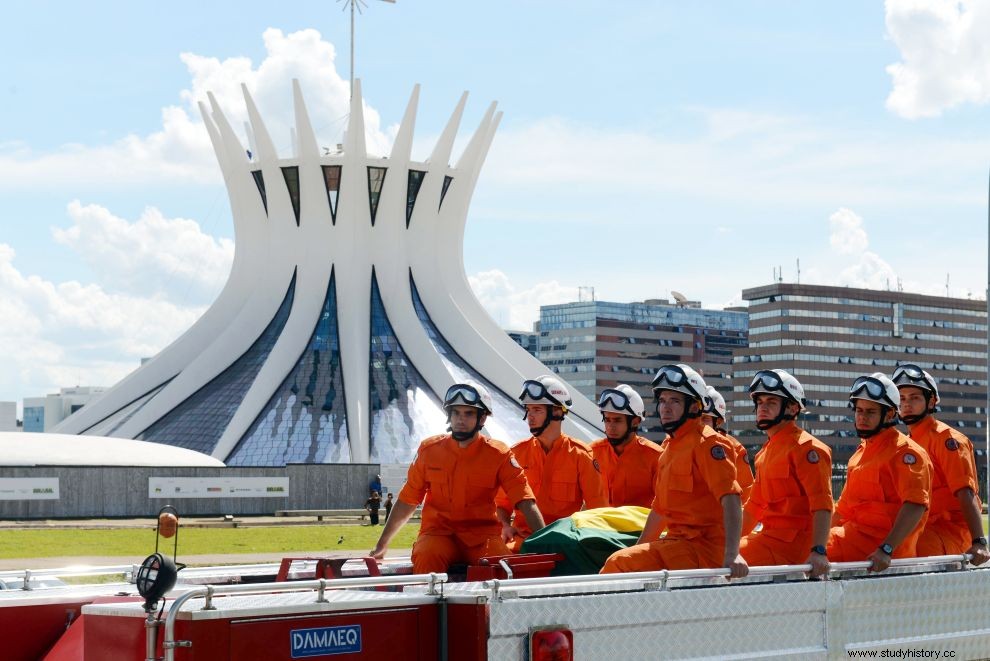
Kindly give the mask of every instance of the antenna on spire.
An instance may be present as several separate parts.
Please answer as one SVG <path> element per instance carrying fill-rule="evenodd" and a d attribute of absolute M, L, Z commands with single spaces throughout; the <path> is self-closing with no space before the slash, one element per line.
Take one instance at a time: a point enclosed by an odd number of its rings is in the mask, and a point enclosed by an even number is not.
<path fill-rule="evenodd" d="M 363 9 L 367 7 L 367 2 L 364 0 L 336 0 L 343 4 L 342 11 L 350 8 L 350 96 L 353 96 L 354 81 L 355 41 L 355 8 L 358 13 L 363 13 Z M 394 4 L 397 0 L 380 0 Z"/>

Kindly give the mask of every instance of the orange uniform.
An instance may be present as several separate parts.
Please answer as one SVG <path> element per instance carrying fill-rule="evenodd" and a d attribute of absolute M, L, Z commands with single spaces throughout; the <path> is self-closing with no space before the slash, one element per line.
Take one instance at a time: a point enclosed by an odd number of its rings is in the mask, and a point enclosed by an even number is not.
<path fill-rule="evenodd" d="M 398 495 L 399 500 L 416 507 L 425 498 L 419 535 L 412 549 L 413 573 L 445 572 L 452 562 L 471 562 L 488 555 L 507 555 L 508 550 L 501 539 L 501 527 L 496 515 L 495 494 L 501 489 L 512 503 L 534 498 L 521 468 L 505 443 L 481 436 L 462 449 L 450 435 L 439 435 L 423 440 L 408 473 L 407 482 Z"/>
<path fill-rule="evenodd" d="M 609 506 L 600 470 L 589 447 L 585 444 L 566 435 L 562 435 L 554 441 L 549 453 L 545 451 L 537 437 L 532 437 L 513 446 L 512 453 L 521 465 L 529 485 L 536 497 L 536 502 L 547 525 L 559 519 L 567 517 L 584 507 L 589 509 Z M 516 510 L 513 523 L 519 534 L 508 544 L 512 550 L 517 550 L 522 541 L 532 533 L 521 513 Z M 509 512 L 517 501 L 499 491 L 498 505 Z"/>
<path fill-rule="evenodd" d="M 719 432 L 725 440 L 724 442 L 732 449 L 734 462 L 737 472 L 737 481 L 742 489 L 741 496 L 741 500 L 744 505 L 750 496 L 754 483 L 754 478 L 753 471 L 749 463 L 747 450 L 736 438 L 724 432 Z"/>
<path fill-rule="evenodd" d="M 667 534 L 661 539 L 633 546 L 612 554 L 601 571 L 607 573 L 645 571 L 664 569 L 714 568 L 722 565 L 725 543 L 722 497 L 729 494 L 740 494 L 732 452 L 726 445 L 722 435 L 697 420 L 688 420 L 662 443 L 652 510 L 659 516 Z"/>
<path fill-rule="evenodd" d="M 762 522 L 762 531 L 750 533 L 741 540 L 740 553 L 750 566 L 760 566 L 804 563 L 812 546 L 812 520 L 814 511 L 832 511 L 833 503 L 831 481 L 831 450 L 827 445 L 800 428 L 792 421 L 787 421 L 774 433 L 756 456 L 757 475 L 751 495 L 745 506 L 745 511 L 753 521 Z"/>
<path fill-rule="evenodd" d="M 827 550 L 830 559 L 837 562 L 866 560 L 887 537 L 904 502 L 929 506 L 932 475 L 931 462 L 925 450 L 908 437 L 893 428 L 887 428 L 860 444 L 848 463 L 847 481 L 836 508 L 837 525 L 831 529 Z M 925 523 L 926 514 L 922 520 L 894 551 L 893 558 L 916 557 L 916 543 Z"/>
<path fill-rule="evenodd" d="M 978 495 L 974 454 L 971 442 L 965 435 L 931 416 L 928 416 L 912 427 L 910 437 L 927 451 L 933 467 L 931 498 L 927 523 L 918 541 L 917 550 L 919 556 L 962 554 L 970 548 L 972 537 L 955 493 L 961 489 L 968 488 Z"/>
<path fill-rule="evenodd" d="M 632 505 L 650 508 L 654 497 L 654 486 L 658 470 L 657 463 L 660 453 L 660 446 L 638 435 L 633 435 L 620 456 L 606 438 L 596 440 L 591 445 L 594 458 L 598 462 L 605 485 L 609 505 L 613 507 Z"/>

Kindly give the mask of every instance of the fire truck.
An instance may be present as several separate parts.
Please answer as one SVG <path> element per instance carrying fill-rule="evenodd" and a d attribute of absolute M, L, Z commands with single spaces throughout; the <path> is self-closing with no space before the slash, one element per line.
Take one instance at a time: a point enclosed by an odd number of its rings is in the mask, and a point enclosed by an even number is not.
<path fill-rule="evenodd" d="M 3 659 L 179 661 L 326 659 L 452 660 L 687 659 L 990 658 L 990 568 L 969 567 L 966 555 L 896 560 L 884 573 L 868 573 L 866 562 L 834 564 L 827 580 L 808 580 L 809 566 L 752 567 L 748 578 L 729 581 L 726 570 L 716 569 L 577 576 L 550 576 L 554 557 L 499 558 L 468 569 L 459 581 L 446 574 L 411 575 L 409 559 L 327 558 L 287 558 L 276 564 L 176 570 L 157 553 L 140 566 L 91 569 L 86 572 L 123 573 L 124 582 L 32 589 L 32 583 L 61 572 L 0 572 L 0 579 L 20 577 L 22 588 L 0 591 L 0 655 Z"/>

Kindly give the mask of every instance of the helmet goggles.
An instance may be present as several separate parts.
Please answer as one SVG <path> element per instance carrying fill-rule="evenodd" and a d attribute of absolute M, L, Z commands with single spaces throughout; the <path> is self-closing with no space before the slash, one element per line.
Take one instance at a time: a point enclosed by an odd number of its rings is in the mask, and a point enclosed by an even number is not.
<path fill-rule="evenodd" d="M 867 395 L 866 399 L 898 409 L 898 402 L 892 401 L 886 390 L 886 385 L 877 379 L 871 376 L 861 376 L 855 380 L 850 390 L 849 400 L 864 398 L 860 396 L 864 391 Z"/>
<path fill-rule="evenodd" d="M 616 389 L 604 389 L 601 394 L 598 403 L 598 407 L 602 408 L 609 404 L 615 410 L 624 412 L 631 416 L 638 417 L 638 414 L 633 409 L 629 397 L 624 393 Z"/>
<path fill-rule="evenodd" d="M 559 406 L 564 407 L 565 405 L 558 398 L 551 394 L 544 384 L 537 380 L 526 380 L 523 384 L 523 390 L 518 399 L 524 402 L 529 399 L 538 401 L 544 399 L 549 400 Z"/>
<path fill-rule="evenodd" d="M 455 384 L 447 390 L 444 400 L 444 408 L 456 405 L 459 399 L 465 405 L 487 410 L 487 407 L 482 400 L 480 393 L 472 386 L 465 384 Z"/>
<path fill-rule="evenodd" d="M 774 392 L 779 391 L 782 395 L 786 396 L 786 390 L 780 376 L 774 372 L 769 370 L 761 370 L 755 374 L 753 380 L 748 389 L 750 393 L 758 390 L 762 392 Z"/>
<path fill-rule="evenodd" d="M 671 386 L 678 387 L 684 385 L 687 381 L 687 376 L 682 369 L 674 365 L 666 365 L 659 370 L 652 382 L 652 386 L 654 390 L 662 388 L 662 384 L 665 382 Z"/>
<path fill-rule="evenodd" d="M 905 364 L 897 367 L 893 373 L 892 380 L 896 386 L 913 386 L 937 394 L 937 389 L 928 374 L 918 366 L 913 364 Z"/>

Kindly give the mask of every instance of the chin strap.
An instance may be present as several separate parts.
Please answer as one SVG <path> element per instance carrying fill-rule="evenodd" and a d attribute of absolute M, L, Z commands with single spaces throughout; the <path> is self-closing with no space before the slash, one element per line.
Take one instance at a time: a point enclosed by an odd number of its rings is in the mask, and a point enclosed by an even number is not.
<path fill-rule="evenodd" d="M 480 410 L 474 409 L 477 411 L 476 416 L 476 423 L 474 428 L 468 432 L 463 432 L 452 431 L 450 423 L 450 415 L 449 410 L 447 416 L 447 431 L 450 432 L 454 440 L 463 442 L 472 438 L 483 428 L 482 416 Z"/>
<path fill-rule="evenodd" d="M 930 394 L 925 394 L 926 404 L 926 409 L 924 413 L 915 415 L 905 416 L 900 416 L 901 420 L 906 424 L 910 426 L 917 424 L 919 422 L 936 411 L 936 406 L 929 405 L 932 399 Z"/>
<path fill-rule="evenodd" d="M 779 414 L 772 419 L 768 420 L 758 420 L 756 423 L 757 428 L 762 431 L 765 431 L 785 421 L 791 421 L 796 419 L 796 416 L 787 414 L 786 410 L 783 406 Z M 756 409 L 754 406 L 754 413 Z"/>
<path fill-rule="evenodd" d="M 871 429 L 865 430 L 856 427 L 856 431 L 860 438 L 867 439 L 874 436 L 883 430 L 894 426 L 898 423 L 896 415 L 892 421 L 884 421 L 887 415 L 888 411 L 892 410 L 891 407 L 884 406 L 881 418 L 881 422 Z"/>
<path fill-rule="evenodd" d="M 701 415 L 700 406 L 699 410 L 693 413 L 691 411 L 691 404 L 689 403 L 686 407 L 680 418 L 672 422 L 660 424 L 664 432 L 671 434 L 681 427 L 688 419 L 699 418 Z"/>
<path fill-rule="evenodd" d="M 634 432 L 638 430 L 638 426 L 634 426 L 630 423 L 633 416 L 626 415 L 627 428 L 624 434 L 617 439 L 606 436 L 606 438 L 613 448 L 617 447 L 626 441 Z M 604 411 L 602 415 L 603 423 L 604 421 Z"/>
<path fill-rule="evenodd" d="M 564 421 L 564 413 L 556 417 L 553 413 L 554 406 L 550 405 L 546 405 L 546 418 L 544 423 L 537 427 L 530 427 L 529 430 L 534 437 L 540 436 L 548 427 L 554 421 Z M 524 412 L 523 419 L 525 420 L 527 416 Z"/>

